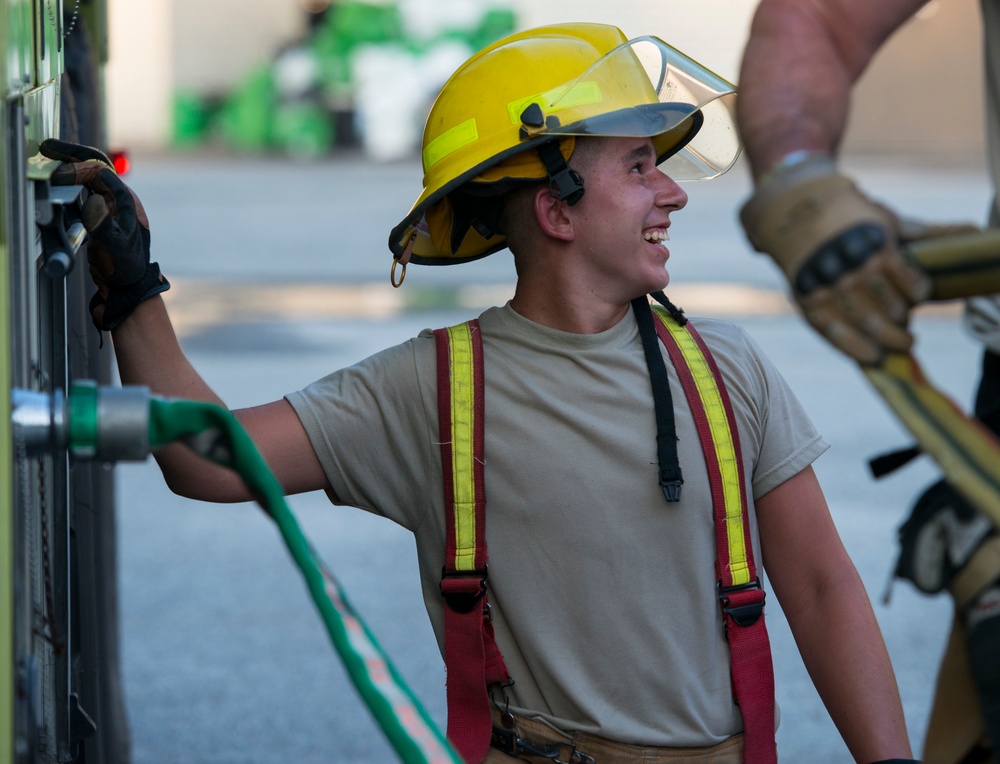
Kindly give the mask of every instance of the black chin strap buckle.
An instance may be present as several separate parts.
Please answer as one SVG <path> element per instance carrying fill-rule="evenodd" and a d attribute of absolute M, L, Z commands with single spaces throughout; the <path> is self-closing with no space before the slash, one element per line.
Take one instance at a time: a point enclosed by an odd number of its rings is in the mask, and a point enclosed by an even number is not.
<path fill-rule="evenodd" d="M 545 143 L 538 147 L 537 151 L 546 168 L 549 180 L 549 187 L 550 193 L 554 198 L 566 201 L 570 206 L 575 205 L 582 197 L 584 193 L 584 184 L 582 176 L 568 165 L 559 148 L 558 140 Z"/>

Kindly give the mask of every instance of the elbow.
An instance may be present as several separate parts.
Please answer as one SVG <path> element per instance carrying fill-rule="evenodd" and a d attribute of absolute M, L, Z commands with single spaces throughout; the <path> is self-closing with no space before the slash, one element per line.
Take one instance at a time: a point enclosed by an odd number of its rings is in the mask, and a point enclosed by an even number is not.
<path fill-rule="evenodd" d="M 182 474 L 180 476 L 164 469 L 163 474 L 164 480 L 166 485 L 172 493 L 183 498 L 197 500 L 211 501 L 204 489 L 202 481 L 196 480 Z"/>
<path fill-rule="evenodd" d="M 220 466 L 206 463 L 200 464 L 198 469 L 179 469 L 169 459 L 157 459 L 166 485 L 173 494 L 187 499 L 215 503 L 235 503 L 251 500 L 252 497 L 240 478 L 233 472 Z"/>

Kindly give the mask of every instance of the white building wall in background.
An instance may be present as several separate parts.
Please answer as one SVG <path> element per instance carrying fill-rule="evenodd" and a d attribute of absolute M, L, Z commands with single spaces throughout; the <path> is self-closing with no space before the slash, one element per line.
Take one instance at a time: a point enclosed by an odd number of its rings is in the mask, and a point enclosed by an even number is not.
<path fill-rule="evenodd" d="M 161 148 L 170 142 L 172 97 L 178 88 L 219 92 L 241 81 L 255 65 L 271 60 L 275 52 L 304 31 L 303 0 L 109 0 L 111 21 L 111 57 L 108 73 L 111 142 L 136 148 Z M 981 51 L 978 0 L 931 0 L 922 18 L 911 22 L 893 38 L 869 69 L 856 92 L 854 112 L 845 142 L 845 150 L 981 155 L 983 143 Z M 743 47 L 757 0 L 544 0 L 510 0 L 523 27 L 574 20 L 616 24 L 630 37 L 649 33 L 663 38 L 724 77 L 736 83 Z M 422 18 L 437 17 L 445 7 L 453 14 L 468 0 L 398 0 L 412 14 L 415 6 L 426 5 Z M 948 110 L 928 115 L 929 93 L 948 93 Z M 926 94 L 898 85 L 909 78 Z"/>
<path fill-rule="evenodd" d="M 173 90 L 173 52 L 170 33 L 173 23 L 171 0 L 108 0 L 109 28 L 109 64 L 105 73 L 108 98 L 108 132 L 111 145 L 131 148 L 162 147 L 169 141 L 171 122 L 171 94 Z"/>
<path fill-rule="evenodd" d="M 663 0 L 659 2 L 620 0 L 613 2 L 590 0 L 547 0 L 543 3 L 517 0 L 520 22 L 525 27 L 564 22 L 570 20 L 612 24 L 619 27 L 629 37 L 651 35 L 659 37 L 731 82 L 736 81 L 747 34 L 758 0 Z"/>
<path fill-rule="evenodd" d="M 300 0 L 172 0 L 176 22 L 171 33 L 174 50 L 174 78 L 177 87 L 203 92 L 224 92 L 258 66 L 272 60 L 279 48 L 296 40 L 305 32 L 306 23 Z"/>
<path fill-rule="evenodd" d="M 204 91 L 223 91 L 242 79 L 254 65 L 269 60 L 277 49 L 303 32 L 304 24 L 300 0 L 109 0 L 111 21 L 111 58 L 108 71 L 109 109 L 109 133 L 113 143 L 139 148 L 158 148 L 167 145 L 170 137 L 172 96 L 178 87 Z M 758 0 L 672 0 L 656 4 L 645 0 L 619 0 L 611 5 L 604 0 L 512 0 L 522 27 L 572 20 L 614 23 L 629 35 L 652 34 L 665 38 L 725 77 L 734 79 L 749 19 Z M 434 12 L 421 14 L 427 19 L 441 12 L 442 0 L 407 0 L 407 13 L 412 15 L 422 1 Z M 141 109 L 135 97 L 141 91 Z"/>

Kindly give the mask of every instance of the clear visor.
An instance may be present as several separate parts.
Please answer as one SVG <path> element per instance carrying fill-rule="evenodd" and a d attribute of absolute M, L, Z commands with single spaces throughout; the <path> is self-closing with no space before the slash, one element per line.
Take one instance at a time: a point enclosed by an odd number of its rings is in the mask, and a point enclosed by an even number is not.
<path fill-rule="evenodd" d="M 518 116 L 529 103 L 538 102 L 546 118 L 546 125 L 537 132 L 552 134 L 634 137 L 653 137 L 664 171 L 676 180 L 708 179 L 724 173 L 734 164 L 741 150 L 734 117 L 735 89 L 733 85 L 658 38 L 645 36 L 625 42 L 603 57 L 576 79 L 516 105 Z"/>

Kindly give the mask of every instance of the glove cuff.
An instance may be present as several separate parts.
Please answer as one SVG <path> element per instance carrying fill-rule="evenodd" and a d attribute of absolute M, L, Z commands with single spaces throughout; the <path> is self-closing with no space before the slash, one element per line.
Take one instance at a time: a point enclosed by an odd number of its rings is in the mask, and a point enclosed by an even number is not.
<path fill-rule="evenodd" d="M 775 217 L 787 217 L 792 200 L 801 196 L 804 188 L 815 186 L 815 182 L 835 178 L 842 182 L 838 185 L 851 184 L 849 180 L 839 175 L 835 162 L 830 156 L 824 153 L 803 154 L 794 152 L 770 169 L 757 184 L 753 195 L 744 205 L 740 211 L 741 222 L 752 245 L 760 252 L 767 251 L 768 230 L 779 224 Z"/>
<path fill-rule="evenodd" d="M 741 211 L 741 220 L 754 247 L 769 254 L 784 272 L 798 295 L 806 295 L 822 286 L 834 283 L 846 272 L 858 268 L 873 254 L 894 243 L 898 235 L 896 217 L 884 207 L 867 198 L 849 178 L 839 173 L 830 158 L 824 155 L 813 155 L 789 167 L 779 168 L 767 176 Z"/>
<path fill-rule="evenodd" d="M 116 328 L 128 318 L 138 304 L 169 289 L 171 284 L 161 273 L 157 262 L 150 262 L 142 279 L 129 285 L 110 287 L 106 293 L 99 291 L 94 294 L 89 306 L 94 324 L 99 330 L 110 331 Z"/>

